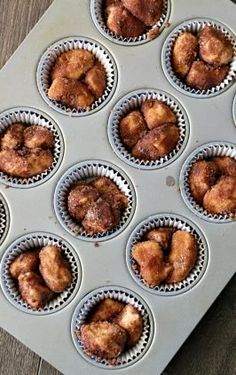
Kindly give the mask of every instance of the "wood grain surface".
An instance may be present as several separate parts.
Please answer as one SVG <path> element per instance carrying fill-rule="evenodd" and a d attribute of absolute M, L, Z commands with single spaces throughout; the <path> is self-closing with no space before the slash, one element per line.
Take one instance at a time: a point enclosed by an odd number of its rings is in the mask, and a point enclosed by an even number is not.
<path fill-rule="evenodd" d="M 162 375 L 236 375 L 236 275 L 230 282 L 209 310 L 205 316 L 164 371 Z M 0 0 L 0 68 L 2 67 L 41 16 L 46 10 L 53 0 Z M 0 328 L 0 375 L 60 375 L 60 373 L 14 338 Z M 85 375 L 80 373 L 78 368 L 78 375 Z"/>

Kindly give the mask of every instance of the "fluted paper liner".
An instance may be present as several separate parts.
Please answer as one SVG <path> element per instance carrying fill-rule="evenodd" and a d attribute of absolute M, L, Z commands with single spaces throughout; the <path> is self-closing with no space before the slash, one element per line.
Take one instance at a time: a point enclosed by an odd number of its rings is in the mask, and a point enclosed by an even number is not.
<path fill-rule="evenodd" d="M 156 169 L 164 167 L 171 163 L 178 158 L 183 151 L 187 143 L 189 135 L 189 121 L 185 110 L 178 100 L 171 95 L 161 90 L 149 89 L 141 89 L 132 92 L 123 97 L 114 107 L 111 113 L 108 124 L 108 137 L 111 145 L 117 156 L 132 166 L 141 169 Z M 141 105 L 146 101 L 152 99 L 161 101 L 170 107 L 177 117 L 177 123 L 180 133 L 179 141 L 174 149 L 166 155 L 155 160 L 150 160 L 150 161 L 138 159 L 132 156 L 131 152 L 125 147 L 120 136 L 119 125 L 122 118 L 132 111 L 140 109 Z"/>
<path fill-rule="evenodd" d="M 0 195 L 0 246 L 4 240 L 9 228 L 10 220 L 9 216 L 9 212 L 7 204 L 5 200 L 1 194 Z"/>
<path fill-rule="evenodd" d="M 189 220 L 179 215 L 171 214 L 157 214 L 150 217 L 138 224 L 131 234 L 126 247 L 126 260 L 129 271 L 136 282 L 142 287 L 152 293 L 165 296 L 171 296 L 183 293 L 193 288 L 199 281 L 203 275 L 206 269 L 208 261 L 208 247 L 205 238 L 197 226 Z M 196 239 L 198 250 L 198 254 L 196 262 L 189 274 L 183 281 L 175 283 L 167 283 L 164 281 L 159 285 L 155 287 L 150 287 L 141 276 L 140 274 L 138 265 L 132 256 L 132 249 L 135 244 L 143 240 L 145 234 L 154 229 L 163 227 L 175 228 L 177 230 L 182 230 L 191 233 Z"/>
<path fill-rule="evenodd" d="M 63 157 L 64 151 L 64 143 L 62 135 L 60 130 L 58 126 L 53 119 L 46 114 L 40 111 L 33 108 L 25 107 L 16 107 L 18 108 L 13 108 L 0 114 L 0 138 L 10 125 L 20 122 L 27 126 L 34 125 L 39 125 L 46 128 L 52 132 L 54 139 L 53 158 L 53 162 L 51 166 L 47 169 L 41 173 L 36 175 L 29 178 L 13 177 L 3 172 L 0 172 L 0 182 L 4 184 L 12 187 L 25 188 L 33 187 L 41 184 L 49 179 L 56 172 L 59 167 Z"/>
<path fill-rule="evenodd" d="M 105 368 L 123 368 L 132 365 L 142 357 L 147 351 L 151 344 L 154 332 L 154 326 L 152 314 L 148 306 L 144 300 L 133 292 L 126 288 L 114 286 L 110 286 L 108 287 L 102 287 L 95 290 L 83 298 L 76 308 L 72 318 L 71 329 L 73 341 L 76 348 L 81 355 L 92 364 Z M 124 352 L 111 364 L 109 360 L 88 354 L 78 334 L 82 324 L 86 323 L 91 310 L 100 302 L 107 298 L 111 298 L 117 300 L 126 304 L 130 304 L 136 308 L 141 314 L 143 321 L 143 332 L 137 344 Z"/>
<path fill-rule="evenodd" d="M 8 300 L 17 308 L 24 312 L 36 315 L 43 315 L 55 313 L 65 307 L 75 296 L 79 287 L 81 279 L 81 268 L 79 259 L 74 249 L 63 239 L 53 234 L 40 232 L 38 233 L 31 233 L 23 236 L 10 245 L 4 254 L 1 263 L 1 285 L 3 292 Z M 55 294 L 54 298 L 47 303 L 44 308 L 34 309 L 25 302 L 21 297 L 16 280 L 11 277 L 9 270 L 10 265 L 16 257 L 25 252 L 41 248 L 48 245 L 60 247 L 65 258 L 69 262 L 72 273 L 72 282 L 70 286 L 66 288 L 63 292 Z"/>
<path fill-rule="evenodd" d="M 116 34 L 109 30 L 106 24 L 105 17 L 105 0 L 90 0 L 90 9 L 92 18 L 95 25 L 99 31 L 103 35 L 110 40 L 116 43 L 124 45 L 133 46 L 143 44 L 153 39 L 160 34 L 160 33 L 165 27 L 170 15 L 171 8 L 171 4 L 170 0 L 163 0 L 163 11 L 161 16 L 154 26 L 153 26 L 145 33 L 137 37 L 130 38 L 121 36 Z"/>
<path fill-rule="evenodd" d="M 172 31 L 167 38 L 163 46 L 162 53 L 162 66 L 165 74 L 167 78 L 174 87 L 180 91 L 191 96 L 201 98 L 205 98 L 214 96 L 219 94 L 223 92 L 232 85 L 235 79 L 236 75 L 236 41 L 233 32 L 222 23 L 208 18 L 201 18 L 199 19 L 193 19 L 183 22 Z M 172 67 L 172 52 L 174 44 L 178 36 L 183 32 L 189 31 L 196 35 L 204 26 L 212 26 L 223 33 L 231 43 L 234 48 L 234 57 L 232 61 L 229 65 L 229 71 L 225 79 L 221 83 L 220 85 L 211 88 L 207 90 L 201 90 L 193 88 L 184 83 L 184 81 L 177 76 L 174 71 Z"/>
<path fill-rule="evenodd" d="M 235 216 L 229 213 L 221 214 L 218 215 L 209 213 L 204 207 L 198 204 L 193 197 L 191 191 L 189 184 L 189 174 L 194 163 L 198 160 L 206 160 L 214 157 L 223 156 L 228 156 L 236 160 L 236 145 L 228 142 L 211 142 L 213 143 L 208 143 L 201 146 L 191 153 L 184 163 L 180 175 L 180 181 L 179 183 L 182 196 L 186 204 L 194 214 L 208 221 L 215 223 L 223 223 L 232 222 L 232 220 L 235 220 Z"/>
<path fill-rule="evenodd" d="M 40 94 L 48 105 L 58 112 L 71 116 L 82 116 L 94 113 L 95 112 L 105 106 L 112 96 L 116 88 L 117 82 L 117 70 L 115 62 L 109 51 L 99 43 L 89 38 L 79 37 L 71 37 L 60 40 L 49 47 L 42 56 L 37 69 L 37 83 Z M 58 57 L 63 53 L 74 49 L 84 49 L 92 52 L 105 69 L 107 78 L 107 86 L 102 96 L 94 101 L 89 108 L 81 109 L 72 108 L 57 101 L 49 99 L 48 93 L 51 83 L 51 71 Z"/>
<path fill-rule="evenodd" d="M 63 227 L 73 235 L 83 240 L 94 241 L 103 241 L 111 238 L 119 234 L 129 223 L 132 218 L 135 209 L 136 201 L 135 192 L 132 183 L 126 174 L 116 166 L 113 165 L 104 161 L 96 160 L 88 160 L 79 163 L 71 167 L 61 178 L 56 187 L 54 199 L 54 205 L 57 217 Z M 68 208 L 67 199 L 70 191 L 74 185 L 80 181 L 89 182 L 94 179 L 103 176 L 111 179 L 115 183 L 122 193 L 124 193 L 128 199 L 128 206 L 122 214 L 119 224 L 109 231 L 94 235 L 88 234 L 78 222 L 73 219 L 69 213 Z"/>

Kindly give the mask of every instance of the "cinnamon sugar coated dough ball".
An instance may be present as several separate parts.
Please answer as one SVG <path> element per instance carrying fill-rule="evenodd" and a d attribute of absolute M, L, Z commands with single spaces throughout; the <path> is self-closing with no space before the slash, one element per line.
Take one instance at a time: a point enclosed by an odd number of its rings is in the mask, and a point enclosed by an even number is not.
<path fill-rule="evenodd" d="M 24 130 L 24 143 L 26 147 L 31 149 L 40 148 L 44 148 L 42 149 L 49 148 L 53 148 L 54 144 L 54 137 L 51 131 L 45 127 L 36 125 L 31 125 L 33 126 L 26 127 Z"/>
<path fill-rule="evenodd" d="M 89 207 L 83 221 L 82 220 L 82 224 L 87 233 L 94 235 L 99 233 L 106 232 L 110 230 L 116 225 L 116 221 L 111 207 L 110 204 L 101 198 L 99 198 L 96 202 L 92 203 Z"/>
<path fill-rule="evenodd" d="M 162 156 L 169 154 L 176 146 L 179 140 L 179 136 L 180 134 L 179 129 L 176 125 L 172 124 L 164 124 L 160 126 L 151 130 L 138 141 L 132 150 L 132 156 L 139 159 L 144 160 L 156 160 Z"/>
<path fill-rule="evenodd" d="M 184 231 L 178 230 L 173 234 L 171 244 L 171 250 L 168 259 L 169 263 L 172 265 L 173 269 L 172 271 L 166 279 L 167 283 L 174 283 L 182 281 L 186 278 L 194 266 L 196 262 L 197 258 L 197 246 L 195 237 L 191 233 Z"/>
<path fill-rule="evenodd" d="M 39 263 L 39 252 L 40 251 L 37 250 L 33 251 L 28 251 L 16 257 L 12 263 L 10 265 L 9 270 L 12 277 L 16 279 L 20 276 L 19 275 L 30 271 L 34 271 L 38 269 Z"/>
<path fill-rule="evenodd" d="M 190 86 L 201 90 L 206 90 L 219 85 L 225 78 L 229 70 L 229 66 L 225 66 L 215 67 L 205 63 L 202 61 L 195 61 L 192 65 L 186 79 L 186 83 Z"/>
<path fill-rule="evenodd" d="M 126 331 L 128 335 L 127 346 L 131 347 L 137 344 L 142 334 L 143 328 L 143 320 L 138 310 L 130 304 L 127 304 L 122 310 L 116 318 L 115 321 L 119 326 L 126 330 Z"/>
<path fill-rule="evenodd" d="M 200 160 L 196 161 L 191 169 L 189 177 L 189 182 L 190 188 L 192 195 L 197 202 L 201 204 L 206 193 L 216 181 L 217 175 L 217 168 L 216 164 L 212 161 L 211 161 Z"/>
<path fill-rule="evenodd" d="M 87 73 L 84 81 L 87 85 L 89 89 L 92 93 L 97 99 L 102 96 L 105 90 L 107 82 L 106 81 L 106 73 L 105 69 L 102 64 L 98 61 L 96 63 Z"/>
<path fill-rule="evenodd" d="M 109 359 L 116 358 L 123 352 L 124 348 L 127 338 L 127 334 L 125 330 L 116 324 L 105 321 L 100 321 L 98 322 L 94 322 L 87 324 L 83 324 L 81 327 L 80 332 L 77 332 L 77 334 L 80 338 L 88 354 L 97 356 L 103 358 Z"/>
<path fill-rule="evenodd" d="M 146 133 L 147 129 L 146 124 L 142 115 L 141 112 L 140 112 L 136 110 L 131 112 L 123 118 L 120 122 L 119 126 L 120 136 L 125 146 L 129 147 L 127 148 L 132 148 L 142 136 Z"/>
<path fill-rule="evenodd" d="M 136 17 L 140 20 L 147 26 L 153 26 L 160 18 L 162 14 L 163 10 L 163 0 L 148 0 L 150 1 L 144 0 L 121 0 L 121 1 L 126 8 Z"/>
<path fill-rule="evenodd" d="M 124 303 L 118 301 L 111 298 L 106 298 L 97 305 L 95 307 L 91 315 L 89 320 L 90 322 L 105 321 L 109 321 L 111 320 L 118 314 L 122 311 L 125 305 Z"/>
<path fill-rule="evenodd" d="M 39 255 L 40 261 L 40 265 L 39 269 L 42 276 L 47 286 L 54 292 L 59 293 L 63 291 L 71 284 L 72 280 L 72 272 L 69 264 L 67 260 L 63 258 L 62 252 L 60 248 L 56 246 L 46 246 L 41 249 Z"/>
<path fill-rule="evenodd" d="M 89 185 L 85 184 L 79 184 L 73 188 L 72 189 L 69 194 L 68 199 L 68 210 L 71 216 L 77 220 L 81 222 L 84 218 L 91 203 L 95 202 L 98 199 L 99 195 L 96 189 L 93 187 Z"/>
<path fill-rule="evenodd" d="M 95 61 L 95 57 L 90 51 L 83 49 L 74 49 L 63 53 L 58 57 L 52 70 L 51 75 L 52 80 L 55 80 L 57 78 L 80 79 L 87 71 L 93 67 Z"/>
<path fill-rule="evenodd" d="M 212 186 L 210 190 L 208 190 L 204 197 L 203 201 L 203 205 L 206 210 L 210 213 L 215 214 L 232 213 L 236 213 L 236 177 L 232 176 L 222 176 L 217 182 L 214 186 Z"/>
<path fill-rule="evenodd" d="M 149 240 L 147 241 L 139 242 L 134 245 L 132 249 L 132 256 L 139 266 L 140 268 L 140 273 L 143 279 L 148 283 L 150 287 L 154 287 L 160 284 L 164 280 L 168 277 L 169 273 L 172 271 L 172 267 L 169 263 L 164 261 L 164 255 L 160 245 L 154 240 Z"/>
<path fill-rule="evenodd" d="M 159 229 L 154 229 L 150 231 L 146 234 L 146 239 L 149 240 L 155 240 L 161 246 L 163 250 L 167 250 L 170 244 L 171 239 L 173 234 L 175 230 L 172 228 L 157 228 Z"/>
<path fill-rule="evenodd" d="M 174 44 L 173 50 L 172 53 L 172 61 L 173 67 L 175 72 L 182 77 L 185 77 L 188 73 L 194 60 L 195 60 L 197 56 L 198 46 L 198 40 L 196 36 L 189 32 L 184 32 L 178 36 Z"/>
<path fill-rule="evenodd" d="M 0 145 L 2 150 L 16 150 L 22 147 L 24 141 L 24 137 L 23 137 L 25 126 L 21 123 L 15 123 L 17 124 L 10 125 L 5 132 L 2 137 L 0 141 Z"/>
<path fill-rule="evenodd" d="M 86 85 L 77 80 L 64 78 L 59 77 L 59 78 L 54 79 L 49 89 L 48 94 L 49 99 L 58 101 L 72 108 L 81 109 L 85 109 L 89 108 L 92 103 L 96 100 Z"/>
<path fill-rule="evenodd" d="M 25 273 L 20 274 L 18 278 L 19 289 L 22 299 L 29 305 L 34 309 L 43 308 L 49 301 L 53 297 L 53 293 L 45 284 L 41 276 L 34 272 L 30 271 Z"/>
<path fill-rule="evenodd" d="M 220 31 L 211 26 L 206 26 L 200 31 L 199 36 L 199 41 L 200 51 L 199 49 L 200 56 L 206 63 L 216 65 L 218 66 L 228 64 L 232 60 L 234 51 L 233 52 L 233 47 L 231 43 L 224 34 Z"/>
<path fill-rule="evenodd" d="M 102 198 L 108 202 L 114 208 L 120 209 L 120 210 L 124 209 L 128 207 L 128 199 L 125 194 L 120 191 L 120 190 L 114 182 L 108 178 L 104 176 L 97 178 L 91 182 L 91 185 L 95 187 Z"/>
<path fill-rule="evenodd" d="M 217 168 L 220 173 L 221 174 L 236 177 L 236 160 L 230 157 L 225 156 L 223 157 L 216 157 L 211 160 L 215 163 Z"/>
<path fill-rule="evenodd" d="M 145 30 L 145 25 L 139 20 L 135 17 L 123 6 L 121 2 L 115 1 L 107 1 L 106 11 L 107 19 L 106 21 L 108 29 L 114 33 L 114 34 L 129 38 L 133 38 L 143 34 Z"/>
<path fill-rule="evenodd" d="M 161 101 L 157 100 L 147 100 L 141 105 L 141 110 L 143 114 L 148 127 L 151 130 L 156 127 L 157 127 L 166 123 L 175 123 L 177 122 L 177 118 L 176 116 L 170 107 Z"/>

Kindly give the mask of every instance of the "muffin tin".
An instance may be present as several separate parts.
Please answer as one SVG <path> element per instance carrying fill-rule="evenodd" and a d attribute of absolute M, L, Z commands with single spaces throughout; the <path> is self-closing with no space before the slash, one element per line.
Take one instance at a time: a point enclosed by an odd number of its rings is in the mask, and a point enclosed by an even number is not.
<path fill-rule="evenodd" d="M 70 0 L 66 1 L 56 0 L 46 14 L 0 73 L 1 90 L 0 95 L 0 117 L 6 116 L 16 109 L 28 108 L 33 113 L 40 113 L 51 119 L 58 130 L 64 151 L 60 150 L 60 159 L 55 170 L 38 184 L 13 184 L 6 180 L 1 180 L 0 191 L 0 213 L 3 218 L 0 228 L 4 227 L 1 237 L 1 281 L 2 291 L 0 295 L 1 312 L 0 325 L 65 374 L 86 373 L 92 374 L 122 373 L 159 375 L 235 272 L 236 255 L 235 250 L 236 233 L 234 219 L 222 223 L 206 221 L 191 208 L 186 205 L 180 191 L 183 181 L 180 174 L 183 165 L 194 150 L 206 144 L 231 144 L 236 139 L 234 102 L 235 92 L 233 83 L 213 97 L 209 96 L 198 100 L 186 92 L 177 90 L 166 78 L 162 68 L 164 56 L 162 52 L 165 41 L 177 26 L 194 18 L 204 19 L 208 16 L 221 24 L 233 33 L 235 6 L 230 0 L 216 0 L 213 8 L 211 0 L 201 2 L 180 0 L 168 2 L 170 14 L 160 35 L 153 40 L 137 43 L 126 41 L 125 45 L 105 36 L 95 25 L 91 11 L 94 1 Z M 183 110 L 188 122 L 187 131 L 188 135 L 180 152 L 160 168 L 149 169 L 130 163 L 112 147 L 109 118 L 114 118 L 118 102 L 131 93 L 144 91 L 162 93 L 176 101 Z M 67 303 L 49 314 L 26 313 L 17 301 L 9 303 L 11 298 L 6 292 L 5 268 L 8 256 L 22 238 L 27 239 L 32 235 L 47 235 L 66 243 L 76 254 L 79 279 L 76 289 Z M 134 360 L 128 361 L 124 370 L 116 366 L 99 365 L 96 359 L 87 359 L 76 350 L 79 342 L 74 342 L 73 324 L 92 295 L 125 291 L 126 287 L 128 292 L 144 305 L 151 317 L 150 340 L 144 353 Z M 142 287 L 141 281 L 131 276 L 126 259 L 126 249 L 137 233 L 135 228 L 145 221 L 163 218 L 177 219 L 191 227 L 201 236 L 205 253 L 199 278 L 183 290 L 162 291 L 157 293 Z M 108 165 L 126 179 L 131 190 L 128 194 L 130 198 L 130 216 L 126 223 L 109 237 L 92 239 L 74 235 L 63 225 L 58 214 L 57 194 L 60 184 L 73 168 L 86 162 Z M 59 108 L 45 100 L 45 92 L 39 82 L 39 75 L 42 71 L 44 59 L 58 43 L 66 40 L 87 41 L 95 44 L 111 57 L 115 82 L 107 98 L 94 110 L 79 114 Z"/>

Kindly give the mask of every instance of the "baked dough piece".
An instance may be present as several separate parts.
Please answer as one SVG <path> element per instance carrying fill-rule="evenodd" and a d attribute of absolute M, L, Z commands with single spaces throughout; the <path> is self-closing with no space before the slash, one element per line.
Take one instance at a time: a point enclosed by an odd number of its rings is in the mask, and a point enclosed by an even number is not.
<path fill-rule="evenodd" d="M 98 61 L 96 63 L 87 73 L 84 81 L 87 85 L 89 89 L 92 93 L 97 99 L 102 96 L 105 90 L 107 82 L 106 73 L 104 66 Z"/>
<path fill-rule="evenodd" d="M 143 326 L 143 320 L 139 312 L 135 307 L 130 304 L 127 304 L 122 310 L 115 320 L 116 323 L 126 331 L 128 335 L 127 346 L 131 347 L 137 344 L 142 334 Z"/>
<path fill-rule="evenodd" d="M 195 60 L 197 56 L 198 46 L 198 41 L 196 36 L 189 32 L 184 32 L 178 36 L 174 44 L 173 50 L 172 53 L 172 60 L 173 68 L 176 74 L 180 75 L 181 77 L 185 77 L 188 73 L 194 60 Z"/>
<path fill-rule="evenodd" d="M 147 26 L 153 26 L 160 18 L 162 14 L 163 10 L 163 0 L 121 0 L 123 4 L 136 18 L 140 20 Z"/>
<path fill-rule="evenodd" d="M 16 123 L 14 124 L 9 126 L 6 131 L 2 136 L 0 145 L 2 150 L 17 150 L 23 146 L 23 142 L 24 140 L 23 135 L 25 127 L 22 123 Z"/>
<path fill-rule="evenodd" d="M 202 90 L 206 90 L 216 86 L 220 84 L 225 78 L 229 70 L 229 66 L 225 66 L 215 67 L 205 63 L 202 61 L 197 60 L 193 63 L 189 72 L 186 79 L 186 83 L 191 87 L 196 88 Z"/>
<path fill-rule="evenodd" d="M 177 118 L 176 116 L 170 107 L 161 101 L 157 100 L 147 100 L 142 104 L 141 109 L 148 127 L 151 130 L 156 127 L 157 127 L 166 123 L 175 123 L 177 122 Z"/>
<path fill-rule="evenodd" d="M 204 196 L 203 205 L 205 209 L 209 212 L 213 214 L 234 213 L 236 212 L 236 177 L 230 176 L 222 176 L 217 182 Z"/>
<path fill-rule="evenodd" d="M 116 300 L 110 298 L 106 298 L 98 304 L 93 311 L 90 317 L 90 322 L 105 321 L 109 321 L 122 311 L 125 305 L 122 303 Z"/>
<path fill-rule="evenodd" d="M 236 160 L 230 157 L 224 156 L 220 157 L 216 157 L 211 160 L 216 164 L 218 170 L 221 175 L 226 175 L 236 177 Z"/>
<path fill-rule="evenodd" d="M 192 195 L 197 202 L 201 204 L 206 193 L 216 181 L 217 175 L 217 168 L 216 164 L 212 161 L 198 160 L 192 167 L 189 176 L 189 182 L 190 188 Z"/>
<path fill-rule="evenodd" d="M 91 203 L 95 202 L 99 197 L 99 195 L 96 189 L 92 186 L 85 184 L 81 183 L 83 184 L 79 184 L 72 189 L 69 194 L 68 199 L 68 210 L 71 216 L 76 219 L 76 220 L 81 221 L 83 220 Z"/>
<path fill-rule="evenodd" d="M 163 250 L 168 250 L 172 236 L 175 230 L 174 228 L 157 228 L 159 229 L 154 229 L 148 232 L 146 235 L 147 240 L 155 240 L 160 245 Z"/>
<path fill-rule="evenodd" d="M 22 274 L 23 274 L 30 271 L 35 271 L 38 269 L 39 263 L 39 252 L 40 251 L 37 250 L 33 251 L 28 251 L 16 257 L 12 263 L 10 265 L 9 270 L 12 277 L 17 279 L 21 273 Z"/>
<path fill-rule="evenodd" d="M 119 125 L 120 135 L 123 142 L 125 146 L 129 147 L 127 148 L 132 148 L 137 142 L 147 131 L 147 130 L 146 124 L 143 117 L 140 111 L 136 110 L 131 112 L 122 119 Z"/>

